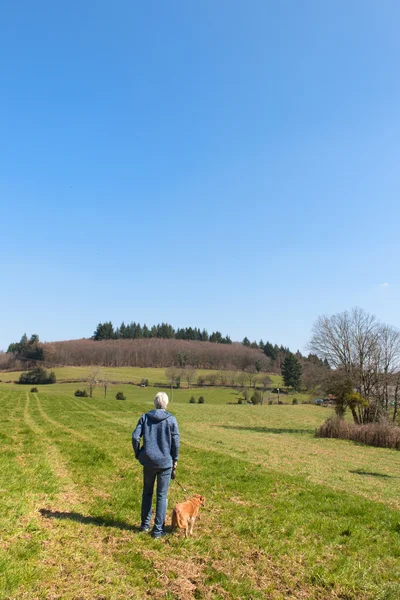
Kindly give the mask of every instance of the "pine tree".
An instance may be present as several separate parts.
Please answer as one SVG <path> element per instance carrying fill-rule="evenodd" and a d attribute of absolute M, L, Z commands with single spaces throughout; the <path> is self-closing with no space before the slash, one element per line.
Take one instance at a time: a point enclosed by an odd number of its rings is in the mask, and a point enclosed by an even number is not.
<path fill-rule="evenodd" d="M 277 356 L 277 352 L 275 347 L 269 342 L 267 341 L 264 346 L 263 350 L 265 355 L 272 359 L 272 360 L 276 360 Z"/>
<path fill-rule="evenodd" d="M 98 341 L 103 340 L 109 339 L 113 339 L 115 338 L 115 334 L 112 323 L 111 322 L 99 323 L 94 333 L 94 339 Z"/>
<path fill-rule="evenodd" d="M 286 356 L 283 362 L 281 371 L 282 371 L 283 380 L 286 387 L 292 387 L 296 391 L 299 389 L 301 382 L 302 367 L 299 361 L 296 356 L 289 352 Z"/>

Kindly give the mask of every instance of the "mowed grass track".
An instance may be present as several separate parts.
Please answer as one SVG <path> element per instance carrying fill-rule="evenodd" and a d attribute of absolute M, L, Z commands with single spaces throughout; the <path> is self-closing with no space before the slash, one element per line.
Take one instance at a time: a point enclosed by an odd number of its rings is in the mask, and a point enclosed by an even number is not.
<path fill-rule="evenodd" d="M 313 431 L 328 414 L 326 409 L 310 406 L 265 406 L 229 405 L 229 390 L 214 390 L 203 405 L 188 405 L 188 390 L 175 392 L 171 408 L 180 423 L 182 445 L 178 479 L 190 492 L 203 493 L 208 500 L 192 539 L 186 540 L 178 534 L 159 542 L 137 531 L 140 518 L 141 471 L 132 454 L 130 437 L 139 415 L 150 408 L 154 389 L 142 390 L 126 386 L 127 401 L 103 400 L 99 389 L 93 399 L 73 398 L 73 385 L 39 387 L 39 394 L 29 393 L 29 387 L 5 387 L 0 389 L 0 487 L 1 493 L 0 598 L 120 599 L 129 598 L 202 599 L 323 598 L 397 600 L 400 596 L 400 455 L 396 451 L 358 446 L 346 441 L 314 439 Z M 185 497 L 180 488 L 172 482 L 169 499 L 171 506 Z"/>

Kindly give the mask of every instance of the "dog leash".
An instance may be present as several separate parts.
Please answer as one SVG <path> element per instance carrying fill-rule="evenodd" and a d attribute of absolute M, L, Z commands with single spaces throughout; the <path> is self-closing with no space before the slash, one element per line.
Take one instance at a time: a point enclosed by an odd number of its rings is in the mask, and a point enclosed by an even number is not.
<path fill-rule="evenodd" d="M 175 481 L 182 490 L 186 493 L 187 493 L 187 491 L 175 478 Z"/>

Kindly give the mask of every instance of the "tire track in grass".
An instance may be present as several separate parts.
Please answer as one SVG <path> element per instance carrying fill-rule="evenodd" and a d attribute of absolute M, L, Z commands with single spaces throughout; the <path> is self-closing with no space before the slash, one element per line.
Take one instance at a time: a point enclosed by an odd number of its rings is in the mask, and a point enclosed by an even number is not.
<path fill-rule="evenodd" d="M 16 401 L 14 404 L 13 408 L 9 414 L 8 413 L 8 417 L 10 420 L 14 420 L 14 418 L 21 406 L 22 397 L 21 393 L 20 395 L 19 393 Z"/>
<path fill-rule="evenodd" d="M 44 447 L 44 452 L 51 468 L 60 485 L 61 491 L 57 493 L 58 500 L 64 505 L 70 506 L 78 504 L 81 500 L 76 490 L 76 486 L 72 478 L 65 461 L 62 457 L 60 452 L 57 447 L 48 436 L 43 428 L 34 421 L 30 408 L 30 398 L 27 391 L 27 400 L 24 413 L 25 421 L 35 434 L 40 437 L 41 443 Z M 41 413 L 39 406 L 40 402 L 36 394 L 33 394 L 38 406 L 39 412 Z"/>
<path fill-rule="evenodd" d="M 1 398 L 3 406 L 2 405 L 3 419 L 0 421 L 5 424 L 12 423 L 16 421 L 15 416 L 20 408 L 21 406 L 22 396 L 19 392 L 17 396 L 16 396 L 10 392 L 6 396 L 2 396 Z M 10 412 L 6 413 L 7 409 L 10 404 L 11 408 Z M 9 401 L 4 407 L 4 400 L 5 402 Z"/>
<path fill-rule="evenodd" d="M 34 433 L 39 436 L 41 432 L 41 431 L 37 426 L 32 420 L 30 412 L 30 396 L 28 392 L 26 392 L 26 399 L 24 408 L 24 412 L 23 416 L 25 425 Z"/>
<path fill-rule="evenodd" d="M 91 414 L 98 419 L 103 422 L 107 422 L 105 421 L 110 420 L 112 421 L 114 419 L 107 418 L 105 414 L 101 411 L 100 410 L 93 407 L 82 400 L 72 400 L 72 402 L 81 410 L 85 410 L 83 411 L 87 414 Z"/>
<path fill-rule="evenodd" d="M 89 498 L 78 494 L 66 463 L 46 428 L 46 423 L 57 424 L 51 417 L 47 419 L 38 397 L 27 393 L 24 411 L 25 424 L 35 435 L 40 453 L 45 454 L 51 468 L 61 487 L 55 498 L 43 496 L 34 499 L 32 508 L 22 519 L 23 528 L 11 542 L 19 545 L 26 534 L 26 525 L 41 512 L 41 516 L 39 521 L 41 533 L 44 537 L 40 559 L 40 568 L 45 570 L 30 587 L 28 596 L 23 586 L 14 591 L 12 598 L 63 598 L 73 600 L 80 598 L 88 600 L 92 598 L 117 598 L 113 591 L 113 584 L 118 580 L 120 584 L 121 597 L 139 598 L 141 596 L 132 593 L 126 570 L 113 555 L 114 548 L 109 548 L 107 543 L 103 541 L 97 526 L 90 527 L 79 519 L 87 512 L 77 505 L 85 503 Z M 124 532 L 121 543 L 128 538 L 133 541 L 131 532 Z M 76 557 L 79 557 L 79 569 L 77 569 Z M 61 426 L 56 430 L 60 432 L 66 428 Z M 67 544 L 60 544 L 60 536 Z M 62 520 L 62 515 L 66 515 L 66 520 Z M 77 516 L 69 519 L 68 515 Z M 33 408 L 33 398 L 36 402 Z"/>
<path fill-rule="evenodd" d="M 49 423 L 58 429 L 68 434 L 73 436 L 82 441 L 87 443 L 89 442 L 89 438 L 83 434 L 79 433 L 71 427 L 65 426 L 54 420 L 50 417 L 48 415 L 44 410 L 42 406 L 41 402 L 37 394 L 34 394 L 35 399 L 36 398 L 38 410 L 42 418 Z"/>
<path fill-rule="evenodd" d="M 86 402 L 81 399 L 77 400 L 79 401 L 73 400 L 79 406 L 78 402 L 80 403 L 94 415 L 103 420 L 107 420 L 113 422 L 118 425 L 123 425 L 128 427 L 126 419 L 122 419 L 113 416 L 108 413 L 107 412 L 92 406 Z"/>

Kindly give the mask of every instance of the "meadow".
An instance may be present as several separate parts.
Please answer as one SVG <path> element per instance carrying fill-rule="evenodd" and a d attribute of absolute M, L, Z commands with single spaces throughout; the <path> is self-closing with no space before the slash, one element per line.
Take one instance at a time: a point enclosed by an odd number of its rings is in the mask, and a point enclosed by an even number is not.
<path fill-rule="evenodd" d="M 106 377 L 111 381 L 120 382 L 129 382 L 139 384 L 142 379 L 148 379 L 151 386 L 157 383 L 168 385 L 165 368 L 116 367 L 61 366 L 49 369 L 56 373 L 57 382 L 76 381 L 85 381 L 94 369 L 100 379 Z M 23 371 L 0 371 L 0 380 L 7 382 L 17 381 Z M 196 369 L 196 381 L 199 376 L 206 377 L 211 374 L 215 375 L 218 371 L 206 369 Z M 282 386 L 282 379 L 280 375 L 274 374 L 269 374 L 271 381 L 271 386 Z M 255 379 L 261 379 L 266 373 L 260 373 Z M 181 385 L 185 385 L 184 377 Z"/>
<path fill-rule="evenodd" d="M 348 441 L 316 438 L 313 433 L 332 410 L 310 405 L 238 405 L 236 390 L 211 388 L 175 390 L 170 409 L 177 417 L 181 433 L 181 452 L 177 478 L 189 494 L 198 492 L 206 495 L 206 503 L 191 539 L 172 533 L 159 542 L 138 530 L 140 519 L 141 470 L 131 450 L 131 433 L 141 413 L 150 410 L 155 389 L 124 385 L 112 386 L 104 400 L 102 388 L 96 389 L 93 398 L 74 398 L 75 384 L 38 385 L 39 393 L 30 393 L 30 387 L 1 383 L 0 388 L 0 486 L 1 492 L 0 599 L 91 599 L 150 598 L 170 600 L 211 599 L 286 599 L 399 600 L 400 591 L 400 456 L 398 451 L 361 446 Z M 169 494 L 170 507 L 187 496 L 174 481 Z M 190 395 L 205 397 L 205 404 L 189 404 Z M 115 401 L 116 390 L 125 392 L 126 401 Z"/>

